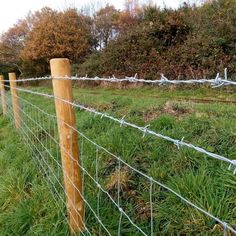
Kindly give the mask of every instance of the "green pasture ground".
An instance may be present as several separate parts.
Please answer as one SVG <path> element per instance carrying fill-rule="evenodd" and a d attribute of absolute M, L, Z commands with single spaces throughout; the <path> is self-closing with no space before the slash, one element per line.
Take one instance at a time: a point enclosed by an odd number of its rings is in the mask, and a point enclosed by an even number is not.
<path fill-rule="evenodd" d="M 141 126 L 148 126 L 151 130 L 179 140 L 183 138 L 187 142 L 231 159 L 236 159 L 236 101 L 235 90 L 231 88 L 213 88 L 199 87 L 163 88 L 148 87 L 123 89 L 107 88 L 82 88 L 74 87 L 75 102 L 79 103 L 116 117 L 121 118 Z M 171 188 L 200 207 L 236 228 L 236 178 L 232 170 L 228 170 L 228 164 L 184 147 L 177 148 L 173 143 L 148 135 L 144 136 L 140 131 L 128 127 L 122 126 L 111 120 L 94 115 L 76 108 L 77 129 L 89 138 L 124 160 L 130 165 Z M 61 201 L 55 201 L 51 185 L 36 163 L 40 155 L 30 149 L 24 135 L 24 127 L 34 128 L 34 122 L 23 118 L 23 125 L 21 131 L 16 131 L 10 120 L 10 116 L 0 115 L 0 235 L 6 236 L 31 235 L 68 235 L 68 229 L 65 214 L 66 210 Z M 104 188 L 117 202 L 118 198 L 117 187 L 119 179 L 121 185 L 120 196 L 120 205 L 140 228 L 149 235 L 151 231 L 150 222 L 150 182 L 125 166 L 102 150 L 98 150 L 84 138 L 79 137 L 79 143 L 83 165 L 90 174 L 95 177 L 97 170 L 99 181 Z M 223 235 L 223 226 L 182 201 L 164 188 L 154 184 L 152 188 L 152 193 L 154 224 L 154 235 Z M 23 101 L 27 100 L 47 113 L 55 114 L 53 100 L 19 91 L 19 96 L 26 100 L 21 100 L 21 107 L 41 126 L 33 131 L 35 136 L 43 143 L 56 155 L 57 151 L 49 144 L 49 138 L 46 131 L 56 138 L 55 119 L 51 121 L 37 110 Z M 85 173 L 84 177 L 85 189 L 85 197 L 93 209 L 97 212 L 98 194 L 100 194 L 99 209 L 99 216 L 112 235 L 117 235 L 118 224 L 120 217 L 119 211 L 104 193 L 99 192 L 94 182 Z M 99 235 L 99 225 L 90 209 L 86 206 L 86 224 L 92 235 Z M 121 236 L 141 235 L 123 215 L 121 222 Z M 36 87 L 25 87 L 32 90 L 47 93 L 52 93 L 52 88 Z M 39 145 L 36 140 L 31 141 L 33 145 Z M 106 235 L 105 230 L 101 229 L 101 235 Z M 55 165 L 50 161 L 50 165 Z M 96 169 L 96 159 L 98 164 Z"/>

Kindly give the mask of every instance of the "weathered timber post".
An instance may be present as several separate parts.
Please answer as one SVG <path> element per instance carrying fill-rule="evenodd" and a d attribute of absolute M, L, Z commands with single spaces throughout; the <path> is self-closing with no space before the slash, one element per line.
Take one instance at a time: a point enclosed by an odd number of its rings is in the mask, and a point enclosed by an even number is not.
<path fill-rule="evenodd" d="M 15 123 L 16 128 L 19 129 L 21 125 L 21 118 L 20 111 L 19 102 L 17 94 L 17 83 L 16 74 L 14 73 L 9 73 L 10 88 L 11 92 L 12 100 L 13 111 Z"/>
<path fill-rule="evenodd" d="M 65 100 L 69 102 L 73 102 L 72 83 L 71 79 L 66 78 L 71 76 L 71 67 L 68 59 L 62 58 L 52 59 L 50 61 L 53 89 L 54 94 L 58 128 L 59 134 L 61 154 L 64 178 L 64 183 L 67 199 L 67 205 L 70 227 L 72 232 L 80 232 L 83 230 L 84 226 L 83 218 L 84 214 L 84 205 L 82 195 L 82 184 L 81 171 L 78 164 L 79 159 L 78 136 L 76 130 L 76 122 L 75 113 L 74 109 L 72 105 L 65 102 Z"/>
<path fill-rule="evenodd" d="M 1 98 L 2 104 L 3 114 L 5 115 L 7 112 L 6 97 L 6 93 L 4 85 L 4 76 L 2 75 L 0 75 L 0 82 Z"/>

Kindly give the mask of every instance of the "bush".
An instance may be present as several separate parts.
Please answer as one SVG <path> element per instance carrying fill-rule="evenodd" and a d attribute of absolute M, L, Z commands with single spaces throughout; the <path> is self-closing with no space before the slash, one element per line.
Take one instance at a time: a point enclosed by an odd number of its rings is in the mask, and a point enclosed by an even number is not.
<path fill-rule="evenodd" d="M 101 74 L 102 68 L 102 66 L 101 53 L 94 53 L 82 64 L 78 66 L 78 72 L 80 76 L 86 76 L 86 75 L 90 77 L 94 77 Z"/>
<path fill-rule="evenodd" d="M 235 76 L 236 66 L 235 60 L 236 48 L 236 36 L 234 32 L 236 31 L 236 2 L 233 0 L 216 0 L 198 7 L 185 5 L 177 10 L 163 10 L 153 7 L 146 7 L 139 16 L 139 24 L 135 24 L 127 30 L 119 33 L 118 37 L 111 41 L 106 48 L 90 57 L 85 63 L 80 66 L 79 72 L 83 74 L 88 74 L 92 76 L 98 75 L 112 76 L 110 75 L 122 76 L 132 76 L 137 73 L 139 77 L 150 79 L 157 79 L 163 73 L 172 79 L 187 78 L 214 77 L 217 72 L 222 72 L 226 66 L 230 74 Z"/>

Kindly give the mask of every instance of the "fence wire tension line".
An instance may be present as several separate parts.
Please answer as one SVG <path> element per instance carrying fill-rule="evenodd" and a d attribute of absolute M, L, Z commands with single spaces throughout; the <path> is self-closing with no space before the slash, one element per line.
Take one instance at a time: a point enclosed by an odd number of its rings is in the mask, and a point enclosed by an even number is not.
<path fill-rule="evenodd" d="M 110 78 L 100 78 L 74 77 L 70 76 L 71 72 L 69 60 L 65 59 L 52 59 L 50 63 L 52 76 L 46 77 L 23 79 L 17 79 L 14 73 L 9 73 L 9 80 L 4 80 L 2 76 L 0 82 L 3 114 L 10 118 L 11 122 L 14 123 L 22 138 L 30 150 L 37 167 L 44 175 L 48 182 L 49 188 L 56 203 L 59 209 L 65 216 L 67 222 L 72 233 L 79 233 L 83 235 L 93 235 L 93 231 L 89 229 L 89 226 L 86 221 L 86 209 L 90 212 L 99 228 L 99 235 L 122 235 L 122 220 L 126 219 L 136 232 L 142 235 L 148 236 L 152 236 L 156 235 L 153 195 L 155 190 L 154 185 L 158 186 L 168 191 L 187 205 L 202 213 L 222 226 L 224 236 L 230 232 L 236 236 L 236 230 L 227 222 L 219 217 L 214 215 L 188 199 L 170 187 L 145 173 L 141 170 L 133 166 L 123 158 L 110 151 L 109 149 L 97 143 L 76 127 L 76 119 L 75 108 L 88 112 L 96 116 L 113 121 L 119 125 L 121 129 L 128 127 L 140 131 L 143 136 L 149 135 L 169 142 L 175 145 L 179 149 L 182 147 L 186 147 L 213 159 L 228 164 L 228 170 L 236 174 L 236 161 L 207 150 L 190 143 L 184 141 L 184 138 L 176 139 L 151 130 L 149 126 L 142 127 L 130 122 L 126 121 L 124 117 L 120 119 L 81 104 L 74 102 L 72 91 L 72 81 L 90 81 L 121 82 L 142 83 L 164 85 L 170 84 L 174 85 L 183 84 L 208 84 L 213 87 L 230 86 L 236 85 L 235 81 L 228 80 L 227 75 L 227 68 L 224 72 L 224 79 L 222 79 L 218 73 L 215 79 L 185 80 L 169 80 L 162 74 L 160 80 L 149 80 L 137 79 L 137 77 L 125 77 L 124 79 Z M 150 222 L 148 226 L 144 228 L 136 222 L 126 208 L 122 206 L 121 197 L 121 169 L 123 165 L 131 172 L 133 172 L 143 178 L 148 184 Z M 114 158 L 118 164 L 117 170 L 118 172 L 117 199 L 106 189 L 99 173 L 99 160 L 101 159 L 100 152 L 104 152 L 108 156 Z M 116 234 L 112 233 L 106 224 L 100 208 L 101 200 L 101 196 L 105 196 L 107 201 L 117 210 L 119 216 Z M 26 93 L 37 96 L 53 99 L 55 103 L 56 114 L 52 114 L 32 103 L 30 100 L 20 96 L 18 92 Z M 44 93 L 17 86 L 17 82 L 37 81 L 52 80 L 53 88 L 53 94 Z M 94 155 L 95 175 L 91 174 L 89 170 L 84 163 L 85 151 L 85 141 L 94 148 Z M 96 188 L 97 194 L 96 207 L 91 204 L 86 189 L 86 181 L 91 181 Z M 78 146 L 78 137 L 82 140 L 79 148 Z M 44 133 L 44 139 L 37 135 L 41 133 Z M 4 88 L 10 88 L 11 96 L 9 92 Z M 3 84 L 9 81 L 10 85 Z M 66 213 L 64 208 L 68 209 Z"/>
<path fill-rule="evenodd" d="M 161 74 L 161 78 L 159 80 L 139 79 L 138 80 L 137 73 L 134 77 L 130 77 L 126 76 L 125 78 L 120 79 L 115 77 L 115 76 L 107 78 L 102 78 L 97 76 L 92 78 L 86 77 L 88 76 L 83 77 L 73 76 L 67 77 L 69 76 L 53 78 L 56 79 L 63 79 L 77 81 L 87 81 L 102 82 L 121 83 L 123 82 L 138 83 L 158 85 L 179 85 L 184 84 L 191 85 L 197 84 L 195 85 L 207 84 L 213 87 L 214 88 L 225 86 L 234 86 L 236 85 L 236 81 L 229 80 L 227 74 L 227 68 L 225 68 L 224 71 L 224 78 L 220 77 L 220 73 L 217 73 L 216 77 L 213 79 L 198 79 L 178 80 L 180 79 L 175 80 L 171 80 L 164 76 L 164 74 Z M 52 79 L 51 75 L 46 77 L 31 78 L 23 79 L 19 79 L 16 81 L 20 82 L 41 81 L 47 80 L 51 80 Z M 10 80 L 3 80 L 4 82 L 8 82 Z"/>
<path fill-rule="evenodd" d="M 84 105 L 68 101 L 52 94 L 43 93 L 25 89 L 14 87 L 14 89 L 23 92 L 40 96 L 48 98 L 55 99 L 73 106 L 74 107 L 81 109 L 99 116 L 102 118 L 107 118 L 116 122 L 120 124 L 120 126 L 128 126 L 138 130 L 142 132 L 143 136 L 148 135 L 148 134 L 165 140 L 171 142 L 176 145 L 178 149 L 179 149 L 184 146 L 193 149 L 210 157 L 226 162 L 230 165 L 229 168 L 230 170 L 234 165 L 235 167 L 234 173 L 236 173 L 236 160 L 231 160 L 227 158 L 214 153 L 208 151 L 204 149 L 189 143 L 184 142 L 184 138 L 178 140 L 161 134 L 156 132 L 149 129 L 149 125 L 145 127 L 142 127 L 132 123 L 128 122 L 124 119 L 126 117 L 120 118 L 122 119 L 116 118 L 108 114 L 100 112 L 93 108 L 87 107 Z M 5 87 L 10 88 L 10 86 L 6 85 L 5 86 Z"/>

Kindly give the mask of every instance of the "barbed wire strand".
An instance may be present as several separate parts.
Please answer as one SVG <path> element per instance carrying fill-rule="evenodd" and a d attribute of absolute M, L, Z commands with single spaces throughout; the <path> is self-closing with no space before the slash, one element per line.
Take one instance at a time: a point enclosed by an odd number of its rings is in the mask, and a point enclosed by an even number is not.
<path fill-rule="evenodd" d="M 232 81 L 227 79 L 222 79 L 218 73 L 215 79 L 199 79 L 179 80 L 171 80 L 167 78 L 162 74 L 161 75 L 161 79 L 157 80 L 155 80 L 137 79 L 136 77 L 126 77 L 122 79 L 119 79 L 115 77 L 107 78 L 93 77 L 95 78 L 81 77 L 66 77 L 66 79 L 77 81 L 88 81 L 101 82 L 122 83 L 122 82 L 137 83 L 163 85 L 178 85 L 183 84 L 187 85 L 194 84 L 208 84 L 212 86 L 214 88 L 224 86 L 230 86 L 228 85 L 234 86 L 236 85 L 236 81 Z M 52 78 L 55 79 L 64 79 L 62 78 Z"/>
<path fill-rule="evenodd" d="M 212 86 L 214 88 L 218 87 L 231 85 L 235 86 L 236 85 L 236 81 L 228 80 L 227 72 L 227 68 L 225 68 L 224 71 L 224 78 L 220 78 L 220 73 L 217 73 L 216 77 L 213 79 L 200 79 L 178 80 L 171 80 L 165 77 L 164 74 L 161 74 L 161 78 L 159 80 L 139 79 L 137 78 L 137 74 L 133 77 L 124 76 L 126 77 L 121 79 L 115 77 L 115 76 L 107 78 L 102 78 L 97 76 L 92 78 L 87 77 L 70 76 L 72 77 L 63 77 L 53 78 L 54 79 L 68 79 L 78 81 L 88 81 L 103 82 L 120 83 L 124 82 L 137 83 L 151 84 L 166 85 L 171 84 L 169 85 L 190 84 L 208 84 Z M 48 76 L 44 77 L 39 77 L 33 78 L 19 79 L 16 81 L 20 82 L 37 81 L 48 80 L 52 80 L 51 76 Z M 11 80 L 2 80 L 5 82 L 9 82 Z"/>
<path fill-rule="evenodd" d="M 125 165 L 135 172 L 138 173 L 149 180 L 167 190 L 172 193 L 178 197 L 183 201 L 206 215 L 222 225 L 225 226 L 226 223 L 214 216 L 212 214 L 197 206 L 193 203 L 185 198 L 183 196 L 172 189 L 156 180 L 140 171 L 124 161 L 124 160 L 112 153 L 105 148 L 99 145 L 90 139 L 81 132 L 77 130 L 78 133 L 88 141 L 95 146 L 101 150 L 102 150 L 114 157 L 119 161 L 119 160 Z M 77 162 L 77 163 L 84 172 L 90 177 L 101 191 L 105 193 L 116 206 L 118 207 L 119 211 L 123 213 L 126 217 L 132 221 L 129 217 L 123 210 L 122 208 L 119 208 L 119 206 L 105 189 L 103 189 L 99 183 L 90 175 L 88 171 Z M 232 227 L 227 224 L 226 228 L 235 234 L 236 234 L 236 232 Z M 64 123 L 68 125 L 68 127 L 75 129 L 71 126 L 64 122 Z M 70 158 L 74 158 L 70 155 L 69 156 Z M 143 235 L 147 235 L 144 233 L 143 231 Z M 138 226 L 134 225 L 132 225 L 136 227 Z"/>
<path fill-rule="evenodd" d="M 18 79 L 15 81 L 20 82 L 25 82 L 40 81 L 46 80 L 50 80 L 53 78 L 50 76 L 47 76 L 43 77 L 38 77 L 32 78 Z M 8 79 L 10 80 L 5 79 L 1 81 L 6 82 L 14 81 L 16 80 L 12 80 Z"/>
<path fill-rule="evenodd" d="M 165 140 L 171 142 L 176 145 L 179 150 L 181 146 L 182 147 L 187 147 L 201 153 L 218 160 L 223 161 L 227 163 L 236 168 L 236 160 L 231 160 L 225 157 L 208 151 L 200 147 L 194 145 L 190 143 L 187 143 L 183 141 L 183 137 L 181 140 L 174 139 L 165 135 L 160 134 L 148 129 L 148 126 L 144 127 L 142 127 L 124 120 L 124 117 L 121 119 L 116 118 L 108 114 L 97 111 L 96 110 L 77 103 L 71 102 L 53 95 L 51 94 L 42 93 L 34 91 L 15 87 L 16 90 L 28 93 L 45 97 L 58 100 L 64 102 L 82 110 L 95 114 L 101 117 L 102 118 L 107 118 L 118 123 L 122 126 L 127 126 L 138 130 L 142 132 L 144 136 L 148 134 Z M 5 85 L 7 87 L 11 87 L 6 85 Z"/>

